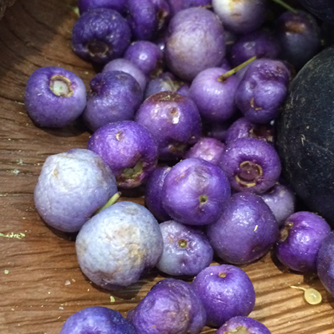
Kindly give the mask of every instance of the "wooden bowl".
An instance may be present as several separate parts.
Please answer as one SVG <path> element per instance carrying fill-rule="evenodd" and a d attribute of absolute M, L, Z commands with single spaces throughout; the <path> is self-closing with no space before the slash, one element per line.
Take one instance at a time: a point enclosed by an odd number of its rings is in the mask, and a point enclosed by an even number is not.
<path fill-rule="evenodd" d="M 75 0 L 17 0 L 14 5 L 6 10 L 6 15 L 0 22 L 0 178 L 0 215 L 1 219 L 0 238 L 0 334 L 59 334 L 64 321 L 73 313 L 88 306 L 105 306 L 118 310 L 124 315 L 144 297 L 153 284 L 164 278 L 157 271 L 153 271 L 135 285 L 126 289 L 111 293 L 93 286 L 81 273 L 76 259 L 74 237 L 53 231 L 42 222 L 34 208 L 33 191 L 43 163 L 47 156 L 65 151 L 75 147 L 84 148 L 90 135 L 79 122 L 60 131 L 40 129 L 33 125 L 26 113 L 23 101 L 26 81 L 33 71 L 42 66 L 60 66 L 72 71 L 81 77 L 87 86 L 94 73 L 92 66 L 78 58 L 71 50 L 71 30 L 77 16 L 74 10 Z M 250 276 L 256 291 L 256 306 L 250 316 L 264 323 L 274 334 L 299 333 L 334 334 L 333 298 L 325 291 L 317 278 L 288 272 L 269 254 L 262 259 L 242 268 Z M 323 304 L 312 306 L 304 302 L 302 290 L 293 289 L 289 286 L 313 287 L 319 290 L 323 297 Z M 215 329 L 205 328 L 201 333 L 215 333 Z M 136 202 L 143 204 L 143 198 L 134 198 Z"/>
<path fill-rule="evenodd" d="M 6 8 L 7 8 L 13 5 L 15 1 L 16 0 L 0 0 L 0 19 L 2 18 L 5 12 Z"/>

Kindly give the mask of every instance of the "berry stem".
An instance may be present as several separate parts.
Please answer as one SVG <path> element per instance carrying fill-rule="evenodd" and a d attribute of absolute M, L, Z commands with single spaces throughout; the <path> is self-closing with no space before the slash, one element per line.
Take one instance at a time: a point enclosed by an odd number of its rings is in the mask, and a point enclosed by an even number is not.
<path fill-rule="evenodd" d="M 292 7 L 286 3 L 282 0 L 271 0 L 274 2 L 286 9 L 291 12 L 295 14 L 297 14 L 297 10 Z"/>
<path fill-rule="evenodd" d="M 121 192 L 118 192 L 112 196 L 103 207 L 102 207 L 96 211 L 96 214 L 100 213 L 101 211 L 112 205 L 116 203 L 121 196 Z"/>
<path fill-rule="evenodd" d="M 219 82 L 224 82 L 228 79 L 227 78 L 234 74 L 238 71 L 246 66 L 257 58 L 255 55 L 254 57 L 253 57 L 241 64 L 227 72 L 218 77 L 217 80 Z"/>

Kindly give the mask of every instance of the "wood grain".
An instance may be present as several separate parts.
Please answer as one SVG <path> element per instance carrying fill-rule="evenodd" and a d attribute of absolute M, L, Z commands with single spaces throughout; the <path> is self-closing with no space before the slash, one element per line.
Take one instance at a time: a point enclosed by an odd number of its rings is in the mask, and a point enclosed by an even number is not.
<path fill-rule="evenodd" d="M 76 260 L 73 237 L 52 231 L 41 221 L 34 207 L 33 191 L 44 160 L 48 155 L 62 152 L 74 147 L 85 148 L 89 135 L 79 122 L 61 131 L 39 129 L 33 125 L 25 111 L 23 100 L 25 83 L 32 72 L 41 66 L 56 65 L 64 67 L 78 74 L 87 85 L 94 74 L 92 66 L 74 56 L 70 47 L 71 29 L 77 17 L 72 8 L 76 3 L 70 0 L 29 1 L 17 0 L 14 6 L 9 8 L 0 23 L 0 212 L 1 221 L 0 232 L 5 235 L 24 233 L 22 239 L 0 236 L 0 334 L 55 334 L 59 333 L 63 323 L 71 314 L 85 307 L 99 305 L 110 307 L 120 311 L 124 315 L 142 299 L 154 283 L 164 278 L 154 271 L 134 286 L 112 294 L 116 302 L 110 303 L 110 293 L 101 290 L 91 284 L 81 273 Z M 256 306 L 251 315 L 268 326 L 273 334 L 303 333 L 334 334 L 333 298 L 327 294 L 317 279 L 287 272 L 273 261 L 269 253 L 264 259 L 243 268 L 253 281 L 256 291 Z M 302 291 L 289 288 L 292 284 L 304 287 L 314 286 L 323 294 L 324 302 L 319 306 L 310 306 L 304 302 Z M 205 328 L 202 333 L 215 333 L 214 329 Z M 136 198 L 136 202 L 143 203 L 143 198 Z"/>

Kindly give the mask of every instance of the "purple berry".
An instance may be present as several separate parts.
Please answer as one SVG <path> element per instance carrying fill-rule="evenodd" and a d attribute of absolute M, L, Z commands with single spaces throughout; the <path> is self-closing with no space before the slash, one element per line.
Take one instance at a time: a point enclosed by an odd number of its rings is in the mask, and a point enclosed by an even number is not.
<path fill-rule="evenodd" d="M 153 74 L 158 71 L 162 64 L 163 53 L 162 52 L 157 45 L 151 42 L 147 41 L 136 41 L 131 44 L 126 51 L 124 55 L 124 58 L 130 61 L 138 67 L 144 74 L 149 75 Z"/>
<path fill-rule="evenodd" d="M 144 206 L 131 202 L 124 201 L 116 203 L 97 214 L 86 223 L 81 229 L 76 239 L 76 250 L 79 264 L 82 271 L 92 282 L 101 287 L 107 289 L 118 289 L 136 283 L 145 271 L 155 266 L 161 255 L 163 247 L 163 242 L 158 222 L 153 216 Z"/>
<path fill-rule="evenodd" d="M 280 53 L 280 46 L 278 42 L 275 37 L 268 32 L 263 30 L 259 30 L 252 33 L 239 37 L 231 47 L 229 54 L 229 58 L 233 66 L 237 66 L 251 58 L 255 56 L 258 58 L 256 59 L 262 58 L 277 59 Z"/>
<path fill-rule="evenodd" d="M 200 72 L 207 68 L 219 66 L 222 62 L 225 55 L 225 50 L 224 29 L 221 22 L 217 16 L 209 10 L 202 8 L 190 8 L 178 12 L 172 19 L 169 25 L 165 51 L 166 61 L 171 71 L 182 79 L 191 81 Z"/>
<path fill-rule="evenodd" d="M 163 29 L 170 16 L 170 9 L 168 4 L 166 0 L 127 0 L 127 5 L 128 21 L 132 31 L 133 35 L 136 40 L 150 40 L 154 39 L 157 35 L 157 33 Z"/>
<path fill-rule="evenodd" d="M 81 14 L 89 10 L 95 9 L 98 8 L 106 8 L 115 10 L 121 13 L 125 12 L 126 6 L 126 1 L 124 0 L 79 0 L 78 2 L 78 6 Z"/>
<path fill-rule="evenodd" d="M 35 71 L 29 78 L 25 90 L 25 106 L 29 115 L 38 126 L 45 127 L 63 127 L 69 124 L 81 115 L 86 105 L 86 89 L 82 80 L 73 73 L 60 67 L 41 67 Z"/>
<path fill-rule="evenodd" d="M 129 312 L 127 317 L 137 330 L 137 333 L 144 334 L 163 334 L 161 333 L 176 334 L 186 333 L 193 334 L 199 334 L 205 325 L 206 319 L 206 313 L 200 299 L 191 285 L 183 281 L 174 279 L 164 279 L 153 286 L 152 288 L 134 309 Z"/>
<path fill-rule="evenodd" d="M 276 244 L 276 254 L 279 261 L 289 268 L 302 273 L 316 272 L 316 261 L 319 249 L 326 236 L 330 233 L 331 229 L 327 222 L 319 216 L 310 212 L 296 212 L 287 218 L 281 231 L 281 235 Z"/>
<path fill-rule="evenodd" d="M 178 276 L 188 275 L 189 276 L 196 276 L 200 271 L 209 266 L 213 258 L 213 250 L 207 238 L 202 231 L 186 226 L 175 221 L 167 221 L 160 224 L 161 233 L 163 238 L 164 246 L 162 254 L 156 266 L 160 271 L 169 275 Z"/>
<path fill-rule="evenodd" d="M 190 98 L 171 92 L 161 92 L 151 96 L 144 101 L 138 110 L 135 119 L 138 123 L 145 127 L 150 131 L 157 142 L 159 147 L 159 159 L 164 160 L 174 160 L 183 157 L 188 147 L 196 142 L 201 135 L 201 119 L 197 108 L 195 104 Z"/>
<path fill-rule="evenodd" d="M 254 319 L 247 317 L 241 316 L 237 316 L 228 320 L 223 326 L 219 328 L 216 334 L 239 334 L 237 333 L 244 334 L 242 333 L 249 334 L 271 334 L 271 333 L 266 326 Z"/>
<path fill-rule="evenodd" d="M 317 273 L 319 278 L 321 282 L 329 293 L 334 297 L 334 232 L 332 231 L 323 241 L 318 253 L 317 262 Z"/>
<path fill-rule="evenodd" d="M 120 59 L 115 59 L 109 62 L 104 66 L 103 71 L 104 72 L 117 71 L 121 71 L 131 75 L 139 84 L 143 92 L 145 91 L 147 83 L 147 79 L 144 73 L 134 64 L 130 61 L 126 59 L 122 58 L 118 58 Z"/>
<path fill-rule="evenodd" d="M 274 126 L 271 124 L 257 124 L 250 121 L 246 117 L 241 117 L 231 124 L 226 133 L 225 142 L 228 143 L 237 139 L 242 138 L 254 138 L 258 139 L 272 143 L 274 142 Z"/>
<path fill-rule="evenodd" d="M 177 79 L 175 77 L 172 73 L 168 72 L 165 72 L 155 78 L 150 80 L 148 83 L 145 93 L 145 98 L 151 97 L 150 96 L 164 91 L 176 93 L 182 83 Z"/>
<path fill-rule="evenodd" d="M 132 324 L 125 319 L 123 317 L 118 311 L 113 310 L 106 307 L 94 306 L 96 307 L 88 307 L 77 312 L 70 316 L 65 322 L 61 330 L 60 334 L 85 334 L 89 333 L 118 334 L 136 334 L 135 329 Z"/>
<path fill-rule="evenodd" d="M 131 32 L 129 26 L 126 21 L 117 11 L 106 8 L 99 8 L 97 9 L 89 10 L 81 15 L 74 25 L 72 35 L 72 47 L 75 53 L 80 57 L 94 63 L 104 64 L 113 59 L 121 57 L 130 44 L 131 36 Z"/>
<path fill-rule="evenodd" d="M 267 5 L 267 1 L 263 0 L 237 0 L 239 1 L 231 0 L 212 0 L 212 4 L 214 12 L 220 17 L 223 23 L 225 28 L 233 32 L 240 34 L 246 34 L 256 30 L 261 26 L 264 21 L 266 17 Z"/>
<path fill-rule="evenodd" d="M 155 169 L 148 178 L 146 185 L 145 202 L 146 206 L 150 211 L 158 220 L 162 221 L 166 221 L 170 219 L 170 217 L 165 210 L 162 205 L 162 190 L 165 179 L 171 168 L 172 167 L 161 167 Z"/>
<path fill-rule="evenodd" d="M 278 19 L 276 23 L 276 36 L 280 43 L 282 50 L 281 58 L 285 59 L 290 63 L 298 70 L 309 60 L 316 55 L 320 48 L 320 29 L 314 17 L 308 13 L 299 10 L 296 14 L 288 11 L 282 14 Z"/>
<path fill-rule="evenodd" d="M 110 169 L 97 154 L 85 149 L 73 149 L 67 152 L 49 156 L 45 161 L 34 192 L 34 197 L 35 205 L 39 214 L 47 224 L 59 230 L 67 232 L 75 232 L 79 231 L 82 225 L 117 192 L 116 180 Z"/>
<path fill-rule="evenodd" d="M 191 225 L 205 225 L 214 223 L 220 216 L 227 201 L 230 196 L 230 188 L 228 180 L 224 173 L 219 167 L 199 158 L 186 159 L 176 164 L 170 171 L 166 177 L 163 187 L 163 195 L 162 199 L 165 210 L 172 218 L 178 222 Z"/>
<path fill-rule="evenodd" d="M 259 195 L 265 202 L 269 207 L 273 213 L 279 225 L 282 225 L 287 218 L 295 212 L 296 197 L 292 190 L 287 186 L 283 184 L 276 183 L 273 187 L 266 192 Z"/>
<path fill-rule="evenodd" d="M 225 144 L 224 144 L 220 141 L 216 139 L 207 137 L 203 137 L 198 140 L 198 141 L 192 148 L 188 150 L 185 156 L 185 158 L 200 158 L 209 162 L 215 165 L 218 165 L 220 161 L 220 157 L 222 153 L 225 149 Z"/>
<path fill-rule="evenodd" d="M 242 78 L 235 94 L 235 101 L 238 107 L 247 119 L 255 123 L 267 123 L 269 122 L 278 116 L 280 108 L 286 97 L 290 77 L 290 73 L 286 66 L 280 61 L 265 59 L 261 59 L 249 64 L 245 73 Z"/>
<path fill-rule="evenodd" d="M 90 84 L 91 90 L 88 95 L 87 101 L 87 105 L 83 113 L 83 118 L 86 124 L 93 132 L 105 125 L 112 122 L 134 119 L 135 114 L 143 99 L 143 92 L 138 83 L 130 74 L 119 71 L 110 71 L 112 72 L 99 73 L 91 80 Z"/>
<path fill-rule="evenodd" d="M 217 139 L 217 140 L 225 142 L 227 131 L 230 125 L 230 121 L 227 122 L 219 123 L 204 124 L 204 131 L 206 136 L 209 137 Z"/>
<path fill-rule="evenodd" d="M 90 138 L 88 142 L 87 148 L 98 154 L 112 170 L 116 177 L 119 187 L 130 188 L 139 186 L 154 169 L 157 163 L 158 152 L 156 143 L 149 132 L 141 125 L 132 121 L 121 121 L 108 124 L 97 130 Z"/>
<path fill-rule="evenodd" d="M 230 199 L 226 204 L 223 213 L 216 223 L 209 225 L 207 229 L 207 234 L 210 242 L 216 254 L 225 261 L 234 264 L 245 264 L 256 260 L 266 254 L 276 241 L 279 235 L 279 231 L 278 224 L 273 214 L 262 198 L 254 194 L 244 193 L 237 193 L 232 195 Z"/>
<path fill-rule="evenodd" d="M 254 192 L 258 194 L 263 193 L 275 185 L 281 173 L 281 165 L 279 157 L 274 147 L 270 144 L 261 140 L 253 138 L 240 138 L 228 143 L 225 150 L 221 156 L 220 166 L 228 177 L 232 188 L 236 191 L 249 192 Z"/>
<path fill-rule="evenodd" d="M 202 301 L 207 314 L 207 325 L 215 327 L 220 327 L 228 320 L 236 316 L 246 316 L 253 310 L 255 303 L 255 291 L 252 283 L 247 274 L 239 268 L 232 265 L 213 265 L 206 268 L 199 273 L 194 280 L 192 285 Z"/>
<path fill-rule="evenodd" d="M 196 104 L 203 119 L 210 123 L 220 122 L 225 121 L 232 117 L 236 111 L 236 107 L 234 99 L 239 82 L 235 76 L 231 76 L 222 82 L 217 79 L 226 72 L 221 68 L 217 67 L 215 68 L 209 68 L 202 71 L 195 77 L 191 84 L 189 92 L 189 96 Z"/>

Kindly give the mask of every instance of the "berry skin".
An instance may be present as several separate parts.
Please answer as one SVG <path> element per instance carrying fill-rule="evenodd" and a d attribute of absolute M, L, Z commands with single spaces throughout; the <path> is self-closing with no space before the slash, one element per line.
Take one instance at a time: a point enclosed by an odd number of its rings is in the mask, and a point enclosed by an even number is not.
<path fill-rule="evenodd" d="M 126 188 L 135 188 L 142 184 L 145 180 L 155 168 L 158 160 L 158 150 L 157 145 L 151 134 L 142 126 L 138 123 L 133 121 L 120 121 L 108 124 L 98 129 L 90 138 L 87 145 L 87 148 L 98 154 L 111 169 L 115 175 L 119 187 Z"/>
<path fill-rule="evenodd" d="M 117 192 L 116 180 L 111 170 L 102 160 L 98 155 L 88 150 L 82 149 L 72 149 L 67 152 L 49 156 L 45 161 L 34 192 L 35 205 L 39 214 L 47 224 L 59 230 L 66 232 L 75 232 L 79 231 L 83 224 Z"/>
<path fill-rule="evenodd" d="M 130 44 L 131 38 L 131 31 L 127 22 L 117 11 L 106 8 L 98 8 L 86 12 L 81 15 L 74 25 L 72 33 L 72 46 L 73 50 L 79 57 L 97 64 L 105 64 L 113 59 L 120 58 Z"/>
<path fill-rule="evenodd" d="M 197 275 L 200 271 L 209 266 L 213 258 L 213 250 L 207 238 L 203 232 L 197 229 L 179 223 L 175 221 L 167 221 L 160 224 L 164 245 L 162 254 L 156 266 L 159 270 L 167 274 L 175 276 L 182 276 L 184 275 L 193 276 Z"/>
<path fill-rule="evenodd" d="M 118 202 L 106 208 L 89 220 L 81 229 L 76 239 L 76 250 L 80 267 L 84 274 L 94 283 L 103 288 L 113 290 L 117 290 L 123 287 L 128 286 L 137 282 L 145 271 L 155 266 L 159 259 L 162 253 L 163 243 L 159 225 L 155 218 L 144 206 L 131 202 L 124 201 Z"/>
<path fill-rule="evenodd" d="M 88 95 L 86 108 L 83 113 L 83 118 L 86 124 L 92 132 L 97 130 L 108 123 L 133 119 L 136 111 L 143 99 L 143 92 L 138 82 L 130 74 L 120 71 L 111 71 L 97 74 L 91 81 L 90 84 L 91 89 Z"/>
<path fill-rule="evenodd" d="M 253 310 L 255 303 L 255 291 L 252 283 L 248 276 L 244 271 L 237 267 L 232 265 L 213 265 L 202 270 L 195 278 L 192 285 L 202 301 L 207 313 L 207 325 L 216 327 L 220 327 L 229 319 L 236 316 L 246 316 Z"/>
<path fill-rule="evenodd" d="M 116 334 L 136 334 L 134 327 L 117 311 L 104 307 L 94 306 L 96 307 L 88 307 L 77 312 L 70 316 L 65 322 L 60 333 L 61 334 L 78 334 L 91 333 Z"/>
<path fill-rule="evenodd" d="M 276 241 L 279 235 L 278 223 L 270 209 L 260 197 L 254 194 L 246 193 L 234 193 L 226 204 L 223 213 L 217 221 L 207 227 L 207 235 L 212 246 L 215 252 L 220 258 L 226 262 L 237 265 L 249 263 L 258 259 L 266 254 Z"/>
<path fill-rule="evenodd" d="M 128 314 L 127 318 L 135 327 L 138 333 L 143 334 L 160 334 L 164 333 L 173 334 L 187 333 L 192 334 L 199 334 L 205 325 L 206 315 L 204 308 L 198 295 L 194 290 L 192 285 L 183 281 L 170 278 L 162 280 L 153 286 L 144 299 L 142 299 L 135 309 L 131 310 Z"/>
<path fill-rule="evenodd" d="M 86 89 L 84 83 L 78 76 L 71 72 L 60 67 L 41 67 L 32 74 L 28 80 L 25 91 L 25 106 L 29 115 L 37 126 L 41 127 L 60 128 L 68 125 L 80 116 L 86 105 Z"/>

